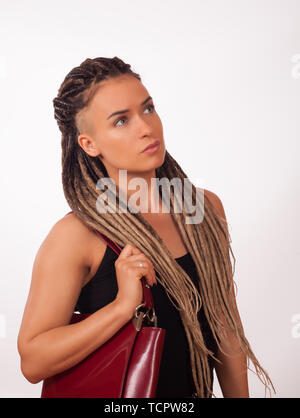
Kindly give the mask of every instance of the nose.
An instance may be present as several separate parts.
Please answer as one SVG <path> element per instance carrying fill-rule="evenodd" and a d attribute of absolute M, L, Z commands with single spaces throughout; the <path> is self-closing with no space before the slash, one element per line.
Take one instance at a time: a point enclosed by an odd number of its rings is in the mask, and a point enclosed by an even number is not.
<path fill-rule="evenodd" d="M 137 127 L 137 135 L 139 138 L 143 138 L 145 136 L 151 136 L 153 131 L 153 129 L 150 122 L 145 120 L 146 119 L 140 116 L 137 116 L 137 123 L 136 121 Z"/>

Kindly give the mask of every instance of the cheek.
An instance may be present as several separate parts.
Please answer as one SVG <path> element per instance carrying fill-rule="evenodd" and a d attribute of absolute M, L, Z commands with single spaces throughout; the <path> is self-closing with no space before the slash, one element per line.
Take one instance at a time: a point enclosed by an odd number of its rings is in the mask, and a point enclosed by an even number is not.
<path fill-rule="evenodd" d="M 98 144 L 99 148 L 102 152 L 103 156 L 108 159 L 114 159 L 121 156 L 126 150 L 128 151 L 129 146 L 129 142 L 126 138 L 125 134 L 120 131 L 116 129 L 105 133 L 105 137 L 104 135 L 98 140 Z"/>
<path fill-rule="evenodd" d="M 163 138 L 163 127 L 160 117 L 157 115 L 155 130 L 156 132 L 155 131 L 156 136 L 161 137 L 159 138 Z"/>
<path fill-rule="evenodd" d="M 137 155 L 137 149 L 132 144 L 129 138 L 124 137 L 124 133 L 115 134 L 106 139 L 102 143 L 102 154 L 106 162 L 113 166 L 117 168 L 128 168 L 136 163 Z"/>

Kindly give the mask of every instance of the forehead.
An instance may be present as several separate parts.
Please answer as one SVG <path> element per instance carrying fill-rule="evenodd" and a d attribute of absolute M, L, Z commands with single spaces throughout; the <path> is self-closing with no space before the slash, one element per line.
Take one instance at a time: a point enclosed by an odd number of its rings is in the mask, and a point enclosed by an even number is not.
<path fill-rule="evenodd" d="M 100 83 L 100 86 L 93 98 L 89 106 L 91 111 L 91 116 L 96 115 L 99 117 L 106 119 L 112 112 L 126 109 L 130 109 L 138 105 L 149 95 L 147 90 L 139 80 L 132 76 L 128 76 L 124 75 L 114 79 L 106 80 Z"/>
<path fill-rule="evenodd" d="M 146 88 L 135 76 L 121 75 L 119 77 L 101 81 L 98 86 L 96 84 L 96 92 L 87 107 L 86 107 L 79 112 L 76 117 L 77 125 L 81 133 L 84 132 L 92 134 L 94 130 L 95 121 L 99 122 L 99 120 L 109 122 L 107 119 L 110 114 L 116 111 L 121 110 L 130 109 L 140 105 L 141 102 L 146 99 L 149 94 Z"/>

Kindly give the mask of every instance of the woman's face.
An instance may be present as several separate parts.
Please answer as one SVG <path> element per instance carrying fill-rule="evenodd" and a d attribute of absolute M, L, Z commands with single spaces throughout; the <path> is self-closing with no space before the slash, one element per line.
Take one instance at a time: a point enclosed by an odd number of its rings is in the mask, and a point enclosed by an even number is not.
<path fill-rule="evenodd" d="M 80 134 L 78 138 L 79 145 L 91 156 L 99 156 L 106 168 L 109 176 L 113 178 L 118 175 L 119 169 L 125 169 L 133 175 L 140 176 L 147 172 L 155 173 L 155 169 L 163 164 L 166 152 L 164 143 L 162 123 L 154 107 L 153 101 L 148 92 L 141 82 L 133 76 L 123 75 L 122 76 L 99 82 L 99 88 L 88 106 L 77 114 L 77 124 Z M 160 142 L 160 147 L 156 152 L 150 153 L 142 152 L 146 147 L 156 141 Z"/>

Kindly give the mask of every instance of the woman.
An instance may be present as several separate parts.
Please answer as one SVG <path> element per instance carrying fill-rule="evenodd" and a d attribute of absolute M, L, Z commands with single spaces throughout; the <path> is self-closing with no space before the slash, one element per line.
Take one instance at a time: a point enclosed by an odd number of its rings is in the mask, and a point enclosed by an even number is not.
<path fill-rule="evenodd" d="M 215 369 L 224 397 L 249 397 L 247 377 L 247 359 L 251 359 L 257 371 L 273 386 L 268 375 L 259 364 L 245 336 L 235 300 L 233 274 L 230 258 L 231 248 L 229 235 L 222 203 L 214 193 L 204 190 L 204 218 L 199 223 L 187 223 L 185 206 L 181 212 L 174 211 L 175 191 L 170 194 L 170 212 L 161 210 L 165 207 L 160 191 L 158 214 L 150 211 L 154 196 L 151 179 L 178 178 L 183 181 L 187 176 L 165 148 L 162 124 L 153 102 L 139 75 L 132 71 L 130 65 L 115 57 L 111 59 L 104 57 L 86 60 L 66 76 L 54 101 L 55 117 L 62 134 L 62 179 L 65 196 L 73 212 L 54 225 L 38 251 L 33 267 L 32 282 L 18 338 L 18 346 L 23 374 L 32 384 L 74 366 L 114 335 L 132 317 L 135 307 L 142 301 L 142 289 L 140 279 L 144 276 L 151 287 L 159 326 L 167 330 L 157 389 L 157 397 L 213 397 L 213 369 Z M 116 202 L 121 203 L 120 191 L 127 193 L 128 203 L 133 194 L 128 183 L 138 177 L 143 179 L 147 186 L 141 202 L 144 210 L 121 212 L 99 211 L 99 179 L 110 178 L 116 185 Z M 123 248 L 118 257 L 94 230 L 101 232 Z M 74 310 L 93 314 L 78 324 L 68 325 Z M 127 184 L 120 181 L 120 170 L 126 170 Z M 201 190 L 192 186 L 192 194 L 194 203 Z M 146 152 L 145 148 L 155 142 L 159 144 Z"/>

